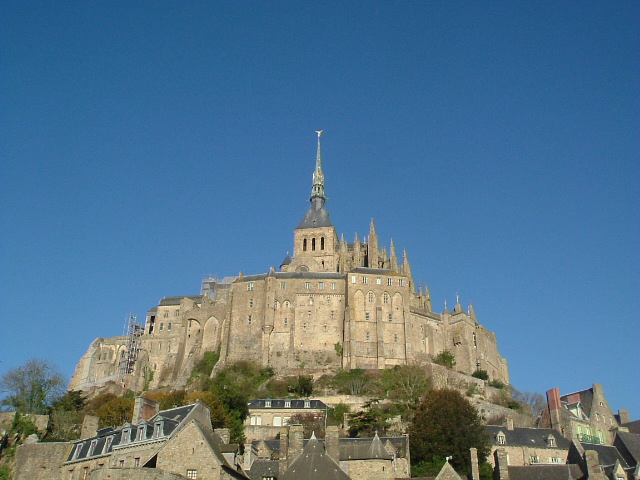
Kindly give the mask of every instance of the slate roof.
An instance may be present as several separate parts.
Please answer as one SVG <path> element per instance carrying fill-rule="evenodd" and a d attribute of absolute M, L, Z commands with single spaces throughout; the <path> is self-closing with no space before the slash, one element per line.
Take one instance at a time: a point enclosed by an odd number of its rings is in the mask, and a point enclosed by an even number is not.
<path fill-rule="evenodd" d="M 262 460 L 257 460 L 253 462 L 250 470 L 246 470 L 245 472 L 251 480 L 261 480 L 265 477 L 272 476 L 278 478 L 279 476 L 279 461 L 275 460 L 264 461 Z"/>
<path fill-rule="evenodd" d="M 304 448 L 302 452 L 278 480 L 352 480 L 345 472 L 340 469 L 339 465 L 330 458 L 326 453 L 323 445 L 313 436 Z"/>
<path fill-rule="evenodd" d="M 95 436 L 80 440 L 75 442 L 65 462 L 78 461 L 100 456 L 108 455 L 122 443 L 124 430 L 130 429 L 129 441 L 121 445 L 129 446 L 156 439 L 165 439 L 171 436 L 176 429 L 197 404 L 189 405 L 162 411 L 157 414 L 148 421 L 143 421 L 137 424 L 126 423 L 118 428 L 108 427 L 98 430 Z M 162 430 L 158 436 L 154 437 L 155 423 L 162 420 Z M 138 437 L 138 426 L 145 426 L 142 438 Z M 92 455 L 89 455 L 91 444 L 95 439 L 96 443 Z M 108 437 L 113 437 L 110 445 L 105 449 Z M 82 445 L 79 454 L 75 455 L 76 449 L 78 445 Z"/>
<path fill-rule="evenodd" d="M 503 426 L 496 426 L 490 425 L 484 427 L 490 434 L 490 440 L 492 445 L 498 446 L 497 433 L 502 432 L 505 436 L 506 443 L 503 446 L 521 446 L 541 448 L 551 448 L 564 449 L 568 450 L 571 444 L 569 440 L 562 436 L 561 433 L 554 429 L 542 428 L 516 428 L 510 430 Z M 556 447 L 549 447 L 547 440 L 549 435 L 553 435 Z"/>
<path fill-rule="evenodd" d="M 576 392 L 563 395 L 560 396 L 560 401 L 568 407 L 575 405 L 578 402 L 573 401 L 576 395 L 579 396 L 583 411 L 588 418 L 591 414 L 591 409 L 593 401 L 593 388 L 586 389 Z M 573 402 L 568 402 L 570 398 Z"/>
<path fill-rule="evenodd" d="M 333 226 L 328 212 L 324 206 L 324 201 L 318 199 L 314 199 L 300 224 L 298 225 L 297 229 L 325 227 Z"/>
<path fill-rule="evenodd" d="M 592 450 L 597 452 L 600 460 L 600 465 L 603 466 L 614 465 L 618 460 L 622 467 L 626 469 L 630 467 L 622 456 L 614 446 L 594 444 L 585 443 L 581 443 L 582 447 L 586 450 Z"/>
<path fill-rule="evenodd" d="M 383 269 L 364 267 L 358 267 L 354 269 L 353 268 L 352 272 L 355 273 L 374 274 L 385 275 L 393 274 L 391 275 L 399 275 L 399 274 L 388 269 Z"/>
<path fill-rule="evenodd" d="M 619 452 L 625 459 L 630 466 L 634 466 L 640 463 L 640 435 L 632 433 L 622 432 L 617 432 L 617 435 L 614 444 L 617 448 Z"/>
<path fill-rule="evenodd" d="M 276 272 L 272 275 L 264 274 L 249 275 L 237 278 L 235 282 L 240 283 L 252 281 L 262 280 L 270 276 L 280 279 L 344 279 L 345 275 L 339 273 L 327 272 Z"/>
<path fill-rule="evenodd" d="M 582 478 L 584 474 L 578 465 L 532 465 L 528 466 L 508 466 L 509 480 L 576 480 Z"/>
<path fill-rule="evenodd" d="M 249 409 L 283 409 L 287 408 L 294 409 L 304 409 L 305 399 L 289 399 L 290 405 L 289 407 L 285 407 L 285 403 L 288 399 L 259 399 L 248 402 Z M 309 400 L 309 407 L 306 409 L 319 409 L 324 410 L 328 407 L 325 403 L 319 400 Z M 271 401 L 271 407 L 266 407 L 266 401 Z"/>
<path fill-rule="evenodd" d="M 640 434 L 640 420 L 636 420 L 622 425 L 621 426 L 628 428 L 629 432 L 632 433 L 636 434 Z"/>
<path fill-rule="evenodd" d="M 165 297 L 159 301 L 159 306 L 178 306 L 183 298 L 187 298 L 197 303 L 201 303 L 203 298 L 202 294 L 195 296 L 183 296 Z"/>

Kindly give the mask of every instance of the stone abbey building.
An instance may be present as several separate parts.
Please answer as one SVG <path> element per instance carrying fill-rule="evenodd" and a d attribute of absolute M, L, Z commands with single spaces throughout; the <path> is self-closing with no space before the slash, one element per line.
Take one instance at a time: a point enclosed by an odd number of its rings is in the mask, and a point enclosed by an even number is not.
<path fill-rule="evenodd" d="M 446 349 L 455 355 L 457 370 L 469 374 L 478 369 L 486 370 L 492 379 L 510 383 L 507 362 L 498 352 L 496 335 L 480 325 L 472 306 L 464 309 L 458 300 L 453 311 L 433 312 L 429 289 L 416 288 L 406 250 L 399 259 L 392 241 L 389 249 L 380 246 L 373 220 L 368 236 L 350 243 L 338 234 L 327 211 L 319 132 L 317 156 L 309 208 L 294 232 L 293 257 L 287 256 L 278 269 L 273 267 L 266 273 L 228 277 L 220 281 L 209 279 L 203 282 L 201 296 L 167 297 L 148 312 L 145 324 L 129 330 L 129 335 L 96 339 L 79 362 L 70 385 L 70 389 L 85 389 L 115 380 L 134 390 L 163 385 L 181 386 L 187 381 L 194 363 L 208 351 L 217 351 L 220 355 L 219 365 L 240 360 L 249 360 L 272 368 L 280 374 L 331 372 L 343 368 L 383 369 L 399 365 L 427 362 Z"/>

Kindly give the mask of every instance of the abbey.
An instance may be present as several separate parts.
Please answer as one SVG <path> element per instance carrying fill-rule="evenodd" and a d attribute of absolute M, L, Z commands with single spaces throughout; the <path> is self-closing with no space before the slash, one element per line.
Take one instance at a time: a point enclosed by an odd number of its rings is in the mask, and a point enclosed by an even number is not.
<path fill-rule="evenodd" d="M 388 250 L 380 246 L 373 219 L 367 237 L 350 243 L 337 233 L 327 210 L 319 131 L 317 155 L 309 208 L 294 232 L 293 257 L 287 256 L 279 267 L 262 274 L 228 277 L 220 281 L 208 279 L 203 282 L 201 295 L 185 297 L 167 297 L 148 312 L 145 325 L 130 329 L 127 336 L 96 339 L 79 362 L 70 385 L 70 389 L 87 389 L 116 379 L 134 390 L 164 385 L 181 386 L 185 384 L 195 363 L 208 351 L 220 352 L 219 366 L 240 360 L 249 360 L 272 368 L 279 374 L 332 372 L 342 368 L 384 369 L 399 365 L 426 363 L 446 349 L 455 355 L 457 370 L 469 374 L 478 369 L 486 370 L 492 379 L 509 384 L 508 362 L 499 354 L 496 335 L 480 325 L 472 306 L 464 309 L 458 300 L 453 311 L 433 312 L 429 289 L 416 288 L 406 250 L 399 259 L 392 241 Z"/>

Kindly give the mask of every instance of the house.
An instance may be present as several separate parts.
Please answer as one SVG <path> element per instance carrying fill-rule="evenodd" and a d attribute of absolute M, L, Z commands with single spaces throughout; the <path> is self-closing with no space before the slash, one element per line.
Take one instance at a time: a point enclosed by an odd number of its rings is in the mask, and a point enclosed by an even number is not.
<path fill-rule="evenodd" d="M 514 427 L 513 420 L 508 417 L 506 426 L 496 426 L 490 425 L 485 427 L 490 436 L 491 454 L 488 458 L 488 462 L 495 468 L 494 453 L 498 448 L 506 452 L 508 466 L 521 466 L 539 464 L 565 464 L 571 442 L 562 436 L 557 430 L 546 428 L 524 428 Z"/>
<path fill-rule="evenodd" d="M 282 427 L 288 425 L 292 417 L 312 417 L 323 423 L 328 407 L 324 402 L 319 400 L 307 399 L 258 399 L 248 402 L 249 413 L 245 421 L 245 436 L 250 439 L 267 439 L 276 437 Z"/>

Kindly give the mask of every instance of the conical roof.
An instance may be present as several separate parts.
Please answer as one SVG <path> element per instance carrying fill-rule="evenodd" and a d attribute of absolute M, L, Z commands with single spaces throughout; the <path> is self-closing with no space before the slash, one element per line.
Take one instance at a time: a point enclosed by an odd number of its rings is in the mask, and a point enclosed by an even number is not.
<path fill-rule="evenodd" d="M 280 480 L 352 480 L 345 472 L 340 469 L 339 465 L 330 458 L 326 453 L 324 448 L 313 434 L 303 451 L 280 478 Z"/>

